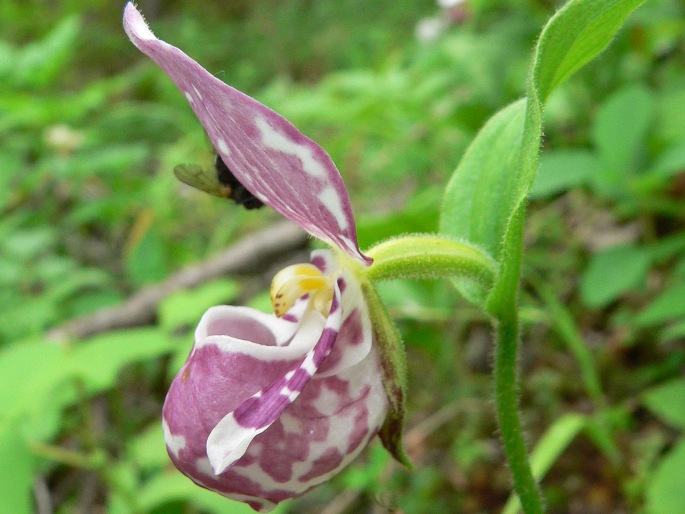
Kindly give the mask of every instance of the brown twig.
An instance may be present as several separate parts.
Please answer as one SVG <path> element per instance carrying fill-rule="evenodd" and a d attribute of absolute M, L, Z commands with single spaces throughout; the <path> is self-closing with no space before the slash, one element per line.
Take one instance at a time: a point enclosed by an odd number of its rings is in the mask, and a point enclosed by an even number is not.
<path fill-rule="evenodd" d="M 54 512 L 50 489 L 45 478 L 42 474 L 36 476 L 33 484 L 34 488 L 34 496 L 36 508 L 36 514 L 51 514 Z"/>
<path fill-rule="evenodd" d="M 229 274 L 244 273 L 258 270 L 272 259 L 304 246 L 307 240 L 306 234 L 297 226 L 289 222 L 279 222 L 263 230 L 247 235 L 222 252 L 202 262 L 183 268 L 161 283 L 143 288 L 119 306 L 102 309 L 92 314 L 73 319 L 49 331 L 47 335 L 49 340 L 59 342 L 74 339 L 80 339 L 99 333 L 121 328 L 144 325 L 154 321 L 158 304 L 166 297 L 177 290 L 194 287 L 210 280 Z"/>

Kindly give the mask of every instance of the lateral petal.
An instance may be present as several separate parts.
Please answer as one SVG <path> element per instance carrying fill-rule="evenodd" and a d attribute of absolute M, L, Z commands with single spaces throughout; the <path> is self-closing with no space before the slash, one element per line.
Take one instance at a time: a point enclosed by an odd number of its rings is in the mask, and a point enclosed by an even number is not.
<path fill-rule="evenodd" d="M 221 474 L 244 455 L 251 441 L 275 422 L 290 404 L 294 402 L 312 378 L 324 360 L 331 352 L 340 328 L 342 314 L 340 289 L 336 283 L 331 310 L 322 333 L 316 345 L 292 368 L 284 375 L 273 382 L 265 389 L 256 393 L 218 423 L 211 432 L 207 440 L 207 454 L 215 474 Z"/>

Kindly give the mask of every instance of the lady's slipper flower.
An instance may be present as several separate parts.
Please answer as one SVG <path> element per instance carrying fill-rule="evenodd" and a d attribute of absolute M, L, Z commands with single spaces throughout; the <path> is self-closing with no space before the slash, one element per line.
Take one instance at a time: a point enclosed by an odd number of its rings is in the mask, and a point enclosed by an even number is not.
<path fill-rule="evenodd" d="M 234 499 L 248 503 L 257 510 L 266 511 L 281 501 L 303 493 L 334 475 L 350 462 L 378 432 L 386 417 L 388 406 L 367 308 L 358 282 L 352 273 L 341 268 L 328 250 L 313 252 L 311 264 L 290 266 L 277 275 L 272 286 L 272 300 L 284 310 L 281 318 L 243 307 L 220 306 L 209 309 L 197 327 L 194 346 L 187 361 L 172 383 L 163 410 L 163 428 L 169 453 L 177 468 L 200 485 Z"/>
<path fill-rule="evenodd" d="M 318 145 L 302 134 L 287 120 L 272 110 L 248 96 L 223 83 L 180 50 L 155 37 L 134 5 L 129 2 L 124 11 L 124 29 L 135 46 L 160 66 L 182 91 L 207 133 L 215 149 L 236 178 L 258 199 L 297 224 L 312 235 L 368 264 L 370 260 L 359 251 L 354 220 L 346 190 L 338 171 L 328 154 Z"/>
<path fill-rule="evenodd" d="M 390 403 L 376 342 L 379 335 L 372 327 L 363 284 L 356 273 L 371 262 L 358 248 L 355 224 L 347 193 L 337 169 L 325 151 L 272 110 L 218 80 L 180 50 L 156 38 L 131 2 L 126 5 L 123 24 L 131 41 L 163 69 L 185 95 L 225 165 L 255 197 L 353 259 L 322 250 L 313 252 L 311 263 L 287 267 L 273 279 L 271 294 L 275 317 L 245 307 L 212 307 L 200 320 L 191 354 L 171 385 L 163 410 L 163 427 L 168 450 L 174 464 L 197 484 L 248 504 L 259 510 L 268 510 L 281 501 L 300 494 L 331 477 L 351 461 L 383 427 L 398 427 L 387 420 Z M 386 437 L 393 447 L 398 430 Z"/>

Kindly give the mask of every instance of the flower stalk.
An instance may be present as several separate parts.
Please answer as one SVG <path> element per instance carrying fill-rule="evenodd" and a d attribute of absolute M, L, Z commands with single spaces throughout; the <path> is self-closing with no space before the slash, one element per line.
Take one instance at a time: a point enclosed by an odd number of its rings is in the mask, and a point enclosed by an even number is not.
<path fill-rule="evenodd" d="M 430 279 L 455 277 L 472 280 L 488 288 L 492 287 L 496 273 L 495 261 L 484 251 L 477 247 L 464 242 L 451 240 L 440 236 L 425 234 L 403 236 L 389 240 L 372 247 L 366 254 L 375 261 L 364 273 L 369 280 L 408 278 L 417 279 L 426 278 Z"/>
<path fill-rule="evenodd" d="M 514 485 L 524 512 L 528 514 L 542 514 L 544 510 L 540 492 L 531 470 L 524 438 L 519 410 L 518 358 L 519 324 L 517 308 L 505 311 L 495 322 L 496 343 L 494 373 L 496 414 L 501 439 L 514 481 Z"/>

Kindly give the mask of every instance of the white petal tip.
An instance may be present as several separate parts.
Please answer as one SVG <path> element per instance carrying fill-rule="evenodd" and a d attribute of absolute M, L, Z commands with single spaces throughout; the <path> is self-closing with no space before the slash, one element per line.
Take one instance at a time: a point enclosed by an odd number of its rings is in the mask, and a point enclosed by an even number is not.
<path fill-rule="evenodd" d="M 211 440 L 208 440 L 207 447 L 207 456 L 211 467 L 215 475 L 219 475 L 223 473 L 245 453 L 243 452 L 238 455 L 235 448 L 229 448 L 216 444 L 212 444 Z"/>
<path fill-rule="evenodd" d="M 232 451 L 231 449 L 227 452 L 225 447 L 222 448 L 215 444 L 211 444 L 208 440 L 207 449 L 207 456 L 214 474 L 218 476 L 223 473 L 243 455 L 244 455 L 244 451 L 238 455 L 234 448 Z"/>
<path fill-rule="evenodd" d="M 137 9 L 133 2 L 128 2 L 125 7 L 124 12 L 124 27 L 130 38 L 144 40 L 155 40 L 157 39 L 148 26 L 142 15 Z"/>
<path fill-rule="evenodd" d="M 236 423 L 233 413 L 228 413 L 214 428 L 209 434 L 206 445 L 207 454 L 211 467 L 216 475 L 223 473 L 245 454 L 253 438 L 267 427 L 264 427 L 261 431 L 250 428 L 246 429 Z"/>
<path fill-rule="evenodd" d="M 214 474 L 218 476 L 219 475 L 226 471 L 226 470 L 232 462 L 213 462 L 210 457 L 210 464 L 212 468 Z"/>

